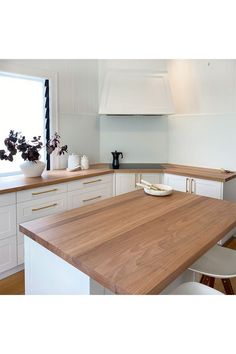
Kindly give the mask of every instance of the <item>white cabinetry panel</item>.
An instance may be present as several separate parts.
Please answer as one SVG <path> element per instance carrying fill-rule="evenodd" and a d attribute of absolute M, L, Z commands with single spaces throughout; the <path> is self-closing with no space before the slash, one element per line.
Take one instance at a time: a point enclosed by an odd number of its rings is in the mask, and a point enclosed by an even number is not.
<path fill-rule="evenodd" d="M 16 194 L 14 193 L 7 193 L 5 194 L 1 194 L 0 197 L 0 207 L 3 206 L 11 205 L 16 203 Z"/>
<path fill-rule="evenodd" d="M 33 200 L 31 201 L 41 199 L 47 197 L 52 197 L 61 193 L 67 192 L 67 186 L 66 182 L 61 184 L 52 185 L 31 189 L 17 192 L 17 203 Z"/>
<path fill-rule="evenodd" d="M 0 241 L 0 272 L 3 272 L 8 270 L 16 266 L 17 264 L 17 257 L 16 242 L 16 238 L 15 236 L 13 237 L 9 237 Z"/>
<path fill-rule="evenodd" d="M 109 183 L 112 183 L 113 179 L 113 175 L 112 174 L 108 174 L 106 175 L 96 176 L 94 177 L 86 178 L 68 183 L 68 190 L 69 192 L 75 190 L 86 190 L 94 188 L 98 188 L 101 186 L 103 186 Z"/>
<path fill-rule="evenodd" d="M 32 220 L 41 217 L 54 214 L 63 211 L 67 209 L 67 195 L 66 193 L 62 193 L 53 197 L 46 197 L 39 200 L 34 200 L 21 203 L 17 204 L 17 222 L 20 223 Z"/>
<path fill-rule="evenodd" d="M 189 189 L 189 178 L 187 181 L 187 177 L 183 176 L 168 174 L 164 174 L 164 184 L 171 186 L 173 189 L 179 191 L 183 192 L 187 192 Z"/>
<path fill-rule="evenodd" d="M 11 206 L 0 207 L 0 239 L 4 239 L 5 238 L 16 234 L 16 205 L 9 205 Z"/>
<path fill-rule="evenodd" d="M 220 199 L 223 199 L 223 184 L 222 182 L 214 181 L 199 179 L 193 178 L 195 179 L 191 179 L 191 187 L 192 193 L 194 193 L 198 195 L 209 197 Z"/>
<path fill-rule="evenodd" d="M 120 195 L 126 193 L 136 190 L 136 185 L 135 187 L 136 181 L 136 175 L 133 173 L 118 173 L 115 175 L 116 185 L 116 195 Z"/>
<path fill-rule="evenodd" d="M 110 184 L 110 185 L 90 190 L 83 191 L 79 190 L 74 191 L 72 192 L 68 192 L 68 209 L 71 209 L 87 205 L 93 204 L 99 201 L 107 198 L 112 197 L 112 184 Z"/>

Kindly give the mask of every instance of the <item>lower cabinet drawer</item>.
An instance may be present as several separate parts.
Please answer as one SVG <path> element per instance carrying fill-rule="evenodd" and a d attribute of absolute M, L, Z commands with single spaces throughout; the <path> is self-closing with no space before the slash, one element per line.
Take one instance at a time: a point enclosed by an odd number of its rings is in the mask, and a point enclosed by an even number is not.
<path fill-rule="evenodd" d="M 24 243 L 20 244 L 18 244 L 18 258 L 17 256 L 18 262 L 17 261 L 18 265 L 20 265 L 24 263 Z"/>
<path fill-rule="evenodd" d="M 42 217 L 54 214 L 59 212 L 64 211 L 67 209 L 67 193 L 63 193 L 53 197 L 48 197 L 33 201 L 29 201 L 17 204 L 17 222 L 18 224 L 24 222 L 36 219 Z"/>
<path fill-rule="evenodd" d="M 16 265 L 17 267 L 17 259 L 16 240 L 16 236 L 15 236 L 0 240 L 0 272 L 3 272 L 15 267 Z"/>
<path fill-rule="evenodd" d="M 112 197 L 112 184 L 107 184 L 104 188 L 96 189 L 98 190 L 86 191 L 86 192 L 79 190 L 71 192 L 68 192 L 68 209 L 71 209 L 83 206 L 92 204 L 104 199 L 111 197 Z"/>

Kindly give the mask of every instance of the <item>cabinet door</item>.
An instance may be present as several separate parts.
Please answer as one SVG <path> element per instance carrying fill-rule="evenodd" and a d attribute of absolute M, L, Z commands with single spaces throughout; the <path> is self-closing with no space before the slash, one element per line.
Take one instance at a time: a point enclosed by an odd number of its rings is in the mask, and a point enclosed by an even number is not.
<path fill-rule="evenodd" d="M 120 195 L 126 193 L 136 190 L 136 177 L 135 173 L 118 173 L 115 175 L 116 191 L 116 195 Z"/>
<path fill-rule="evenodd" d="M 141 173 L 140 176 L 140 180 L 142 179 L 150 183 L 155 184 L 162 183 L 162 174 L 156 173 Z"/>
<path fill-rule="evenodd" d="M 16 232 L 16 206 L 14 205 L 9 205 L 11 206 L 0 207 L 0 239 L 3 239 L 10 236 L 14 235 Z"/>
<path fill-rule="evenodd" d="M 183 176 L 174 175 L 170 174 L 165 174 L 164 177 L 164 184 L 171 186 L 175 190 L 184 192 L 188 192 L 190 187 L 190 178 Z"/>
<path fill-rule="evenodd" d="M 191 179 L 191 189 L 192 193 L 194 193 L 198 195 L 209 197 L 220 199 L 223 199 L 223 184 L 222 182 L 193 178 L 195 179 Z"/>
<path fill-rule="evenodd" d="M 9 237 L 0 241 L 0 273 L 8 270 L 16 266 L 17 266 L 17 260 L 16 241 L 16 236 L 12 236 L 14 237 Z"/>

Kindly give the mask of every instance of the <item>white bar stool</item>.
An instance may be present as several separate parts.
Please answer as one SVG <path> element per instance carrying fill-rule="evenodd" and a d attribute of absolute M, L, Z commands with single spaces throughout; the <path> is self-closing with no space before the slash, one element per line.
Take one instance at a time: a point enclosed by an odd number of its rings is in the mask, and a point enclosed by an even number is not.
<path fill-rule="evenodd" d="M 224 295 L 223 293 L 216 290 L 210 287 L 200 283 L 194 282 L 187 282 L 182 284 L 175 289 L 171 293 L 170 295 Z"/>
<path fill-rule="evenodd" d="M 202 276 L 200 282 L 205 285 L 209 285 L 210 287 L 214 288 L 215 278 L 221 278 L 225 291 L 226 295 L 233 295 L 234 291 L 231 283 L 230 278 L 236 277 L 236 252 L 231 249 L 217 245 L 213 247 L 188 268 L 190 270 L 203 275 Z"/>

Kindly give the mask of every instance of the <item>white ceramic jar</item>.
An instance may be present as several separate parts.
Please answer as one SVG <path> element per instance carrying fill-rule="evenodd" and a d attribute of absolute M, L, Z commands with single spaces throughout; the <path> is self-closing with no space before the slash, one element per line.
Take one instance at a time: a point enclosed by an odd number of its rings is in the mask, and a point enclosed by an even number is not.
<path fill-rule="evenodd" d="M 84 170 L 89 169 L 89 161 L 86 155 L 83 155 L 81 159 L 81 169 Z"/>
<path fill-rule="evenodd" d="M 80 156 L 77 154 L 72 153 L 72 154 L 68 156 L 68 169 L 74 169 L 79 167 L 80 165 Z"/>

